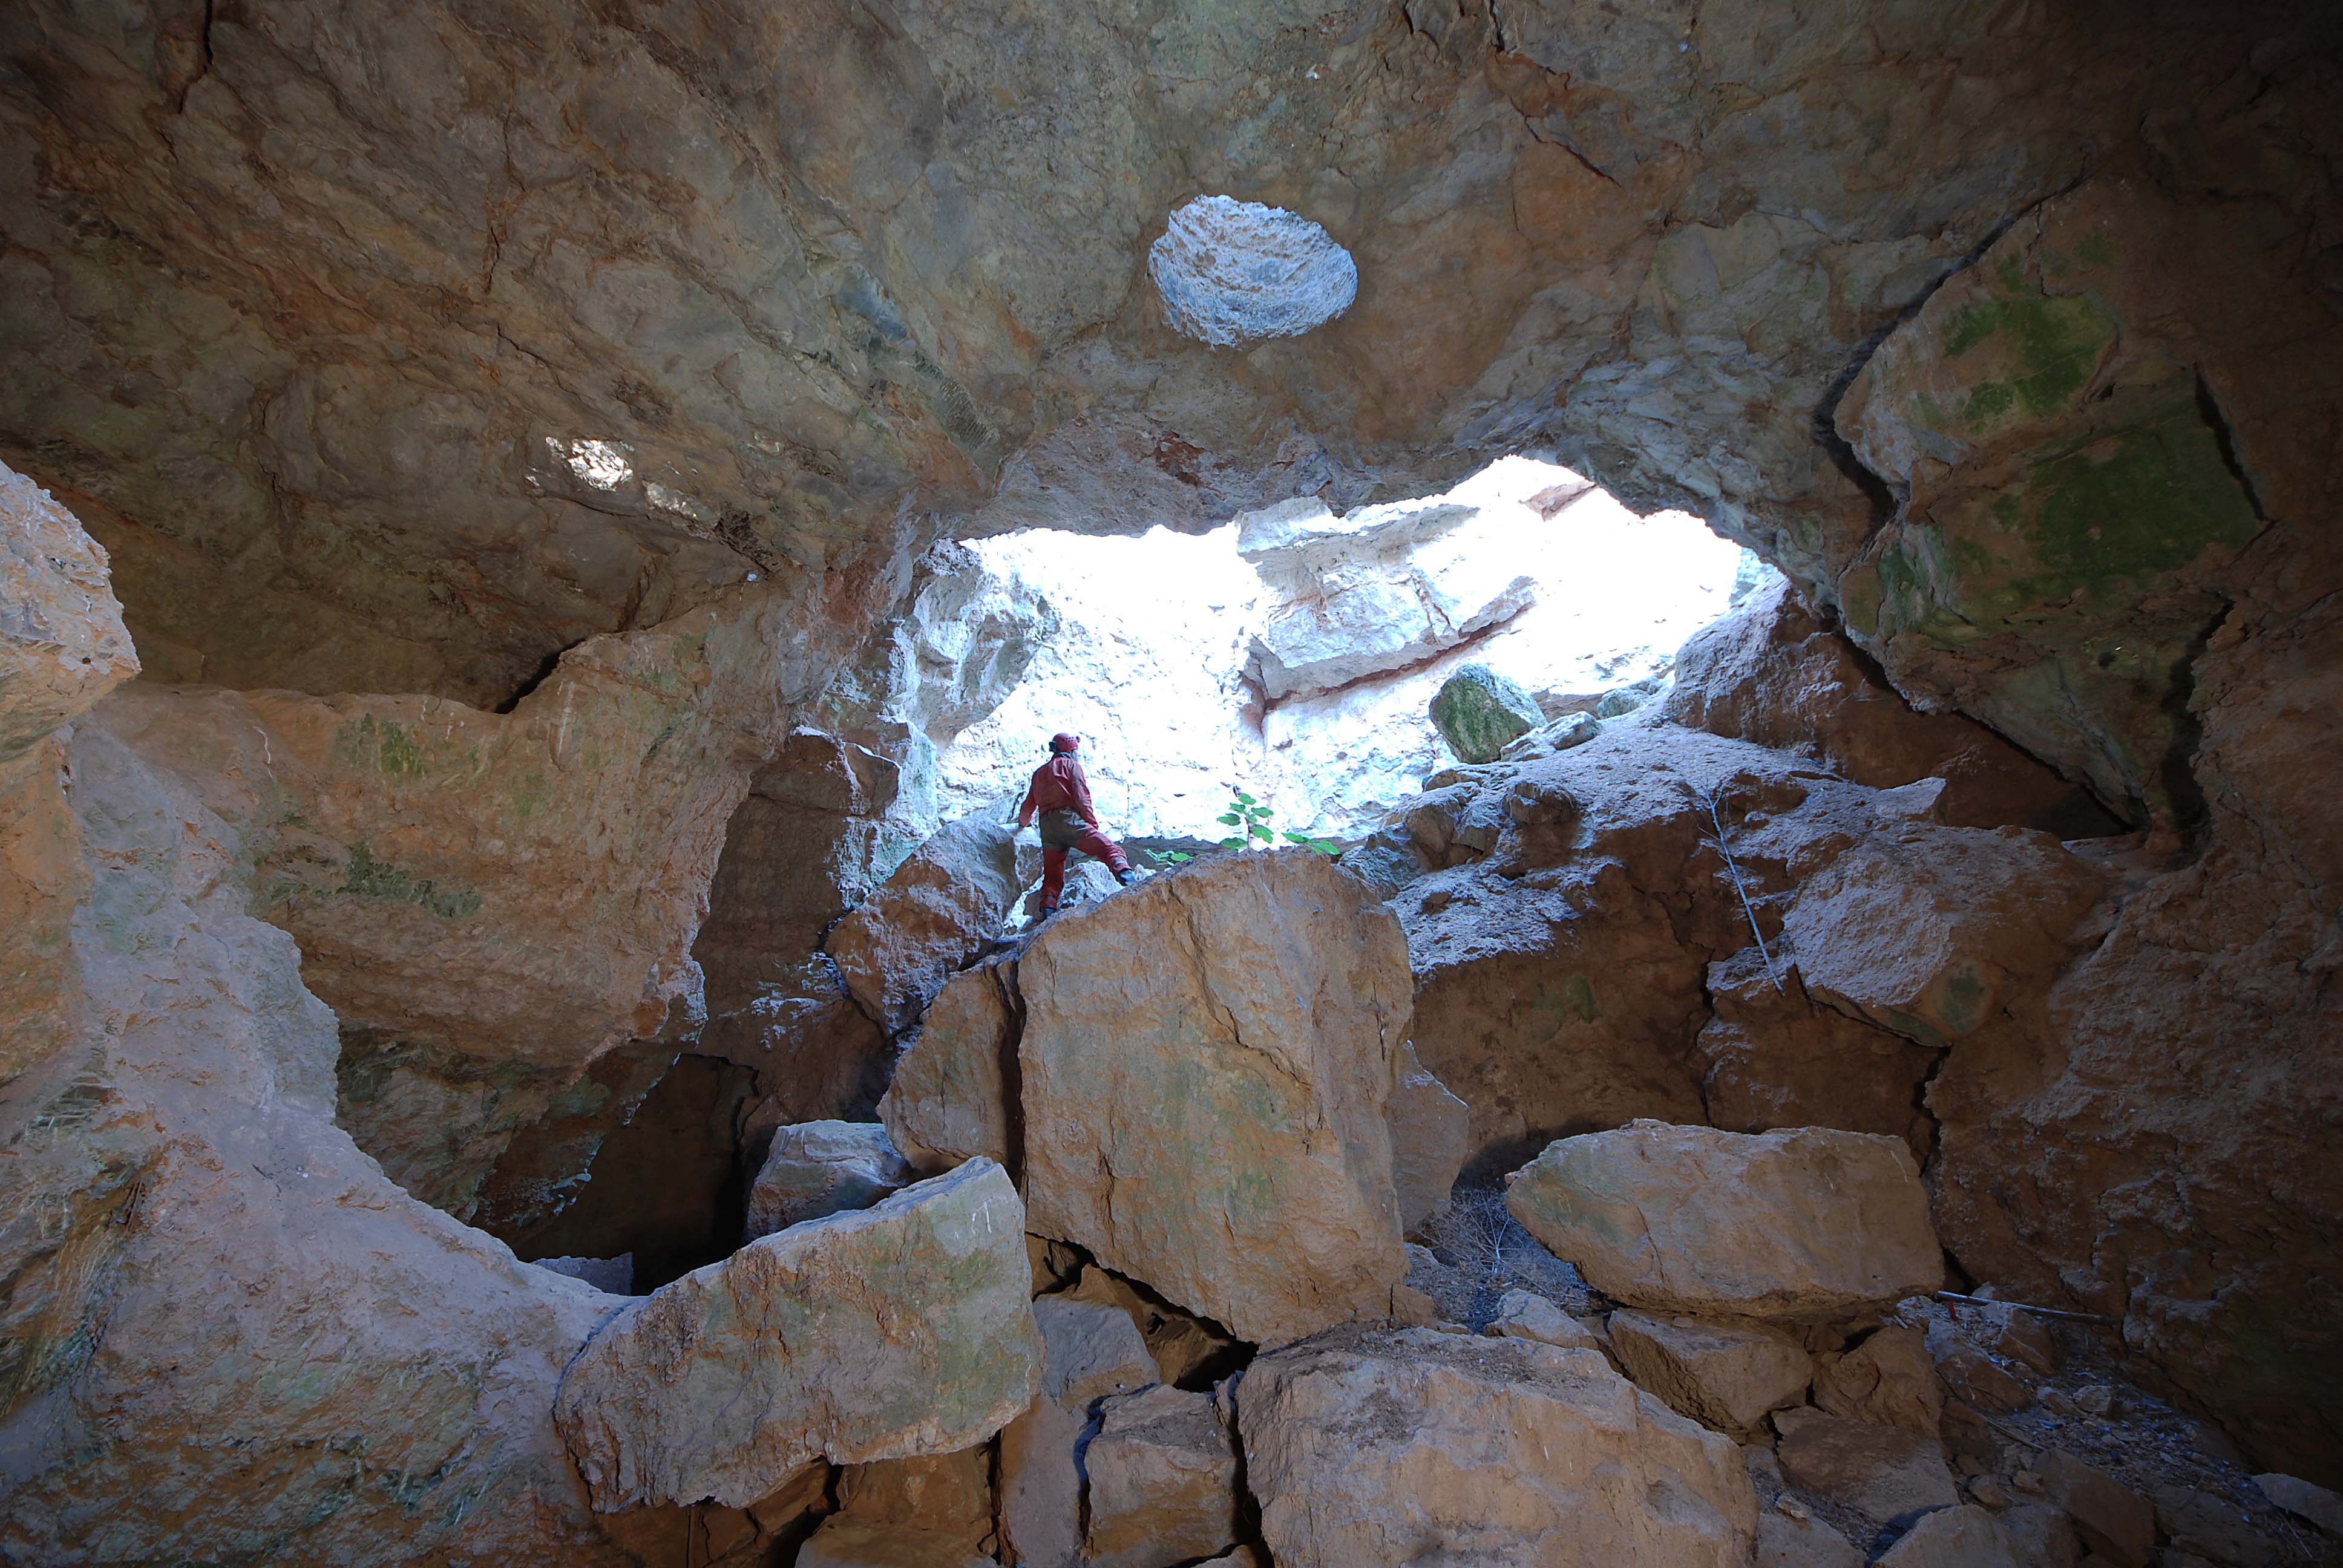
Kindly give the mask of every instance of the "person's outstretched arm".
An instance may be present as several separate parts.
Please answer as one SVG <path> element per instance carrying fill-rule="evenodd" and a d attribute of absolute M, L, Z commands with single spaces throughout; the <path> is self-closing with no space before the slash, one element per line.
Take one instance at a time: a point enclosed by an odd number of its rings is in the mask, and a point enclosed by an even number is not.
<path fill-rule="evenodd" d="M 1038 778 L 1031 782 L 1018 813 L 1017 826 L 1021 830 L 1031 826 L 1035 811 L 1035 799 L 1039 782 Z"/>

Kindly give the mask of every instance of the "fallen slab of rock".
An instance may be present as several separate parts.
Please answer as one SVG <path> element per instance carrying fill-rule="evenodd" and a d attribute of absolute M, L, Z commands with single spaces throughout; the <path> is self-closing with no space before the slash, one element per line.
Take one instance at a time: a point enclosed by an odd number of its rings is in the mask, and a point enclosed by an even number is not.
<path fill-rule="evenodd" d="M 1083 1477 L 1079 1451 L 1095 1405 L 1104 1398 L 1145 1388 L 1156 1382 L 1156 1367 L 1131 1318 L 1116 1306 L 1058 1295 L 1040 1298 L 1031 1308 L 1044 1352 L 1040 1394 L 1001 1433 L 998 1478 L 1002 1545 L 1024 1568 L 1081 1568 Z"/>
<path fill-rule="evenodd" d="M 1396 920 L 1366 886 L 1317 854 L 1298 849 L 1220 857 L 1162 873 L 1091 910 L 1059 918 L 1029 945 L 1017 968 L 1025 1016 L 1019 1049 L 1029 1225 L 1035 1232 L 1082 1246 L 1108 1268 L 1147 1282 L 1174 1302 L 1253 1342 L 1282 1343 L 1348 1318 L 1383 1317 L 1405 1271 L 1386 1116 L 1413 1002 L 1406 949 Z"/>
<path fill-rule="evenodd" d="M 1830 1413 L 1899 1427 L 1926 1436 L 1936 1436 L 1943 1418 L 1944 1393 L 1920 1330 L 1898 1324 L 1879 1328 L 1849 1351 L 1819 1359 L 1814 1402 Z"/>
<path fill-rule="evenodd" d="M 1023 1005 L 1016 994 L 1014 962 L 1003 957 L 951 975 L 930 1003 L 895 1066 L 893 1081 L 879 1103 L 878 1113 L 895 1144 L 910 1161 L 926 1171 L 948 1169 L 960 1161 L 982 1155 L 1016 1170 L 1008 1067 L 1014 1060 Z"/>
<path fill-rule="evenodd" d="M 1470 1110 L 1423 1065 L 1410 1043 L 1400 1050 L 1398 1080 L 1388 1104 L 1394 1183 L 1403 1233 L 1412 1233 L 1447 1201 L 1470 1150 Z"/>
<path fill-rule="evenodd" d="M 2087 1547 L 2120 1568 L 2147 1568 L 2156 1550 L 2157 1526 L 2153 1503 L 2107 1472 L 2063 1450 L 2052 1449 L 2037 1459 L 2035 1467 L 2043 1483 L 2045 1493 L 2066 1511 Z"/>
<path fill-rule="evenodd" d="M 953 972 L 977 955 L 1000 930 L 1022 888 L 1015 872 L 1014 832 L 1000 820 L 980 813 L 950 823 L 914 851 L 878 890 L 834 925 L 825 943 L 856 1003 L 891 1034 L 910 1027 Z"/>
<path fill-rule="evenodd" d="M 554 1417 L 599 1511 L 711 1499 L 738 1508 L 761 1497 L 811 1457 L 849 1463 L 960 1449 L 990 1437 L 1031 1402 L 1042 1360 L 1031 1310 L 1021 1205 L 1005 1172 L 991 1161 L 972 1161 L 954 1172 L 910 1186 L 870 1210 L 832 1215 L 760 1240 L 622 1310 L 599 1330 L 562 1375 Z"/>
<path fill-rule="evenodd" d="M 1616 1373 L 1599 1354 L 1518 1340 L 1455 1335 L 1422 1328 L 1376 1332 L 1347 1327 L 1256 1359 L 1235 1391 L 1249 1488 L 1262 1506 L 1262 1533 L 1279 1568 L 1377 1568 L 1436 1561 L 1461 1563 L 1588 1563 L 1620 1568 L 1741 1568 L 1749 1559 L 1755 1533 L 1756 1500 L 1738 1452 L 1728 1440 L 1684 1419 Z"/>
<path fill-rule="evenodd" d="M 888 1460 L 845 1467 L 836 1483 L 840 1517 L 860 1523 L 891 1530 L 916 1529 L 937 1539 L 930 1542 L 938 1563 L 956 1560 L 951 1553 L 985 1557 L 994 1532 L 990 1446 L 977 1446 L 946 1453 Z"/>
<path fill-rule="evenodd" d="M 824 1521 L 799 1550 L 794 1561 L 797 1568 L 998 1568 L 993 1557 L 969 1548 L 951 1532 L 922 1529 L 916 1526 L 880 1524 L 839 1513 Z"/>
<path fill-rule="evenodd" d="M 1082 1456 L 1088 1479 L 1084 1550 L 1086 1568 L 1163 1568 L 1219 1553 L 1234 1545 L 1238 1533 L 1238 1461 L 1235 1444 L 1223 1413 L 1212 1394 L 1161 1386 L 1107 1400 L 1101 1407 L 1100 1426 Z"/>
<path fill-rule="evenodd" d="M 1814 1127 L 1749 1135 L 1637 1120 L 1617 1130 L 1559 1140 L 1510 1181 L 1507 1207 L 1525 1230 L 1603 1292 L 1629 1305 L 1663 1312 L 1815 1322 L 1851 1319 L 1941 1287 L 1944 1266 L 1916 1166 L 1902 1140 Z"/>
<path fill-rule="evenodd" d="M 2308 1522 L 2332 1536 L 2343 1537 L 2343 1497 L 2326 1488 L 2291 1475 L 2277 1473 L 2265 1473 L 2252 1478 L 2260 1491 L 2278 1507 Z"/>
<path fill-rule="evenodd" d="M 1836 1500 L 1883 1524 L 1910 1513 L 1956 1505 L 1960 1498 L 1940 1442 L 1900 1429 L 1833 1415 L 1808 1406 L 1775 1412 L 1773 1422 L 1781 1437 L 1776 1450 L 1784 1476 L 1796 1486 Z"/>
<path fill-rule="evenodd" d="M 1507 1291 L 1500 1300 L 1497 1310 L 1483 1332 L 1492 1336 L 1525 1339 L 1570 1349 L 1604 1350 L 1604 1342 L 1594 1332 L 1546 1298 L 1519 1288 Z"/>
<path fill-rule="evenodd" d="M 1989 1510 L 1972 1504 L 1943 1509 L 1923 1516 L 1877 1560 L 1878 1568 L 2029 1568 L 2018 1554 L 2017 1547 Z"/>
<path fill-rule="evenodd" d="M 1611 1314 L 1608 1323 L 1611 1349 L 1623 1369 L 1639 1386 L 1657 1395 L 1675 1412 L 1743 1442 L 1755 1435 L 1769 1412 L 1803 1402 L 1813 1373 L 1813 1362 L 1800 1342 L 1763 1324 L 1718 1323 L 1682 1317 L 1662 1319 L 1623 1309 Z"/>
<path fill-rule="evenodd" d="M 910 1183 L 917 1176 L 879 1124 L 823 1121 L 777 1128 L 764 1161 L 748 1193 L 744 1240 L 750 1241 L 828 1214 L 867 1208 Z"/>

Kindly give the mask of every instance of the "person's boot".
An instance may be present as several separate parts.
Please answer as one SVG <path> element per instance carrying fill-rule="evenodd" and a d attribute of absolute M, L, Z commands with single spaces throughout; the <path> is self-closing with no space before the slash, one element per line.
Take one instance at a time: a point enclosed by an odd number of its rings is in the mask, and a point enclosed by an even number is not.
<path fill-rule="evenodd" d="M 1119 885 L 1126 887 L 1132 885 L 1137 879 L 1136 871 L 1127 865 L 1113 869 L 1113 875 Z"/>
<path fill-rule="evenodd" d="M 1039 919 L 1045 920 L 1057 913 L 1060 907 L 1058 900 L 1045 900 L 1041 903 Z"/>

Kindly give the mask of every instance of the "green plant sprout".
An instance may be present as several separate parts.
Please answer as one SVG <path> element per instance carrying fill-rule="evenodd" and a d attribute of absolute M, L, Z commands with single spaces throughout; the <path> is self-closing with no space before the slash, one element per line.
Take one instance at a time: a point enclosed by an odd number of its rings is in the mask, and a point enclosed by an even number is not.
<path fill-rule="evenodd" d="M 1342 854 L 1344 847 L 1336 840 L 1273 828 L 1272 809 L 1247 792 L 1232 786 L 1229 809 L 1215 819 L 1220 823 L 1236 830 L 1219 841 L 1221 849 L 1234 851 L 1252 848 L 1256 843 L 1274 848 L 1281 838 L 1287 843 L 1332 857 Z M 1194 857 L 1174 851 L 1160 857 L 1168 864 L 1184 864 Z"/>

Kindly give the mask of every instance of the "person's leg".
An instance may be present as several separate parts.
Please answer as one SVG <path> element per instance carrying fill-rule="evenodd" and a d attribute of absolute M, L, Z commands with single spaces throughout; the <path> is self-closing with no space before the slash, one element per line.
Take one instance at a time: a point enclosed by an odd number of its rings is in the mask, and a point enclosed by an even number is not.
<path fill-rule="evenodd" d="M 1107 864 L 1119 882 L 1128 884 L 1131 878 L 1131 869 L 1127 858 L 1119 845 L 1108 839 L 1098 829 L 1086 827 L 1078 841 L 1078 847 L 1086 854 Z"/>
<path fill-rule="evenodd" d="M 1042 855 L 1043 876 L 1041 888 L 1042 911 L 1045 915 L 1057 910 L 1063 890 L 1067 849 L 1045 846 Z"/>

